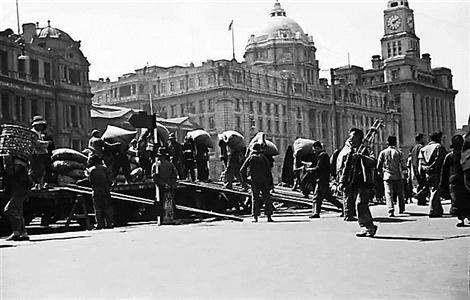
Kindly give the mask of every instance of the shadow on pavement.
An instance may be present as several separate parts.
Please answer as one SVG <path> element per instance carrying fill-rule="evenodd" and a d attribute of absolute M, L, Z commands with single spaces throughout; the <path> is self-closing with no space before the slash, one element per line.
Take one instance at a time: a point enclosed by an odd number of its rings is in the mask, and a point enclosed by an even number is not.
<path fill-rule="evenodd" d="M 6 244 L 4 245 L 0 245 L 0 248 L 5 248 L 16 247 L 16 245 Z"/>
<path fill-rule="evenodd" d="M 374 222 L 383 223 L 396 223 L 407 222 L 416 221 L 416 219 L 408 219 L 396 218 L 382 217 L 378 217 L 373 219 Z"/>
<path fill-rule="evenodd" d="M 395 236 L 374 236 L 374 239 L 393 240 L 397 240 L 414 241 L 424 242 L 433 241 L 441 241 L 445 239 L 443 238 L 433 238 L 417 237 L 413 237 Z"/>
<path fill-rule="evenodd" d="M 31 239 L 30 242 L 40 242 L 45 241 L 62 240 L 76 239 L 81 238 L 88 238 L 92 236 L 73 236 L 71 237 L 55 237 L 39 239 Z"/>

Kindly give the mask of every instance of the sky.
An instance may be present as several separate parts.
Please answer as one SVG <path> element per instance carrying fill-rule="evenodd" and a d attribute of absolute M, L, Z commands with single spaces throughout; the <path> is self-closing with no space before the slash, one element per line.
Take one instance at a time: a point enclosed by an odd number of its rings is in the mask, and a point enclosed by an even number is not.
<path fill-rule="evenodd" d="M 236 59 L 242 61 L 245 46 L 249 36 L 263 29 L 275 0 L 232 0 L 194 1 L 123 0 L 19 0 L 20 23 L 39 22 L 41 26 L 47 26 L 47 20 L 51 20 L 51 26 L 64 30 L 73 38 L 81 41 L 81 49 L 90 62 L 90 79 L 107 78 L 114 80 L 122 74 L 131 72 L 148 64 L 163 66 L 198 64 L 209 59 L 230 59 L 232 55 L 231 34 L 228 30 L 229 21 L 234 20 L 235 47 Z M 387 0 L 280 0 L 282 7 L 286 10 L 287 16 L 297 21 L 304 31 L 314 37 L 322 77 L 329 77 L 329 68 L 347 65 L 349 52 L 351 64 L 371 68 L 371 55 L 380 54 L 380 39 L 383 35 L 383 11 L 386 7 Z M 433 67 L 445 66 L 452 69 L 455 89 L 459 90 L 456 99 L 457 128 L 467 123 L 470 111 L 470 0 L 408 0 L 415 13 L 415 27 L 417 36 L 421 39 L 421 53 L 430 53 Z M 17 26 L 15 0 L 0 0 L 0 30 L 11 28 L 16 31 Z"/>

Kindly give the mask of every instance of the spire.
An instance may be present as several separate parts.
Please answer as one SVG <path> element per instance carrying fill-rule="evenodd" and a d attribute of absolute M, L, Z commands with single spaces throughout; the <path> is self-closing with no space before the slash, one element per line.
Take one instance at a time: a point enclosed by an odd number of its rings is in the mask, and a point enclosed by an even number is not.
<path fill-rule="evenodd" d="M 285 11 L 281 6 L 281 5 L 278 0 L 276 0 L 274 4 L 274 6 L 270 13 L 271 17 L 280 16 L 286 16 L 286 12 Z"/>

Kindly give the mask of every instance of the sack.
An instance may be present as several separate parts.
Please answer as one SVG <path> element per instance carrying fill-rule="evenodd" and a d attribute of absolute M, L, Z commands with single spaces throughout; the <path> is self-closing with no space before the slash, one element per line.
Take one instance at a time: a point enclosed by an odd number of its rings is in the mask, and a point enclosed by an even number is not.
<path fill-rule="evenodd" d="M 86 177 L 85 172 L 84 170 L 80 169 L 74 169 L 67 173 L 66 176 L 67 176 L 74 179 L 84 179 Z"/>
<path fill-rule="evenodd" d="M 266 140 L 266 134 L 263 132 L 258 132 L 249 143 L 249 152 L 253 151 L 253 147 L 255 143 L 259 143 L 263 145 L 264 145 L 264 153 L 270 156 L 275 156 L 279 155 L 279 152 L 276 145 L 272 142 L 268 140 Z"/>
<path fill-rule="evenodd" d="M 52 161 L 72 161 L 77 162 L 81 164 L 86 164 L 87 162 L 87 156 L 73 149 L 65 148 L 60 148 L 52 151 Z"/>
<path fill-rule="evenodd" d="M 84 170 L 85 169 L 85 165 L 81 163 L 74 161 L 69 161 L 57 160 L 59 161 L 54 161 L 52 165 L 53 171 L 59 174 L 64 175 L 65 175 L 72 171 L 76 169 L 80 170 Z"/>
<path fill-rule="evenodd" d="M 238 132 L 229 130 L 231 131 L 226 131 L 221 134 L 218 135 L 219 139 L 219 140 L 223 140 L 228 146 L 231 150 L 241 150 L 245 148 L 246 146 L 245 140 L 243 136 L 243 135 Z"/>
<path fill-rule="evenodd" d="M 205 146 L 209 148 L 213 148 L 213 145 L 211 137 L 209 133 L 203 130 L 199 129 L 198 130 L 194 130 L 187 133 L 185 137 L 189 137 L 193 139 L 195 144 Z"/>
<path fill-rule="evenodd" d="M 116 126 L 108 125 L 106 130 L 103 134 L 101 138 L 107 142 L 112 143 L 117 142 L 123 144 L 127 146 L 136 136 L 137 132 L 135 131 L 130 131 Z"/>
<path fill-rule="evenodd" d="M 314 153 L 313 145 L 315 141 L 313 140 L 300 138 L 295 140 L 293 144 L 294 156 L 295 157 L 302 159 L 302 157 L 304 157 L 308 155 L 313 155 Z"/>

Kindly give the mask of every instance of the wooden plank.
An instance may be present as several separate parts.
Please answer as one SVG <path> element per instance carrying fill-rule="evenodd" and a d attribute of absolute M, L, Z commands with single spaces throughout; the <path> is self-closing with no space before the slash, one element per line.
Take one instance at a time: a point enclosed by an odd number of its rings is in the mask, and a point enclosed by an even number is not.
<path fill-rule="evenodd" d="M 223 186 L 219 184 L 213 183 L 190 182 L 186 181 L 179 181 L 179 184 L 183 186 L 192 187 L 208 190 L 216 191 L 233 194 L 245 196 L 250 196 L 250 193 L 242 191 L 231 189 L 222 188 L 224 187 Z"/>
<path fill-rule="evenodd" d="M 176 208 L 180 210 L 192 212 L 197 213 L 214 216 L 236 221 L 243 222 L 243 218 L 238 217 L 231 215 L 223 214 L 210 211 L 203 210 L 189 207 L 178 205 L 176 205 Z"/>

